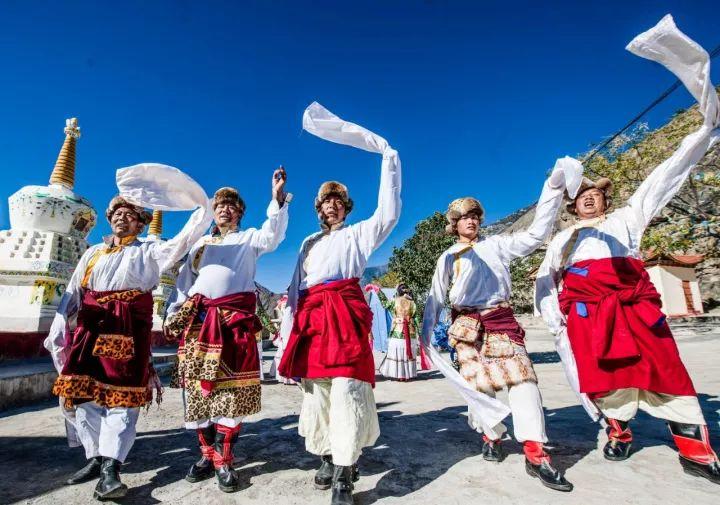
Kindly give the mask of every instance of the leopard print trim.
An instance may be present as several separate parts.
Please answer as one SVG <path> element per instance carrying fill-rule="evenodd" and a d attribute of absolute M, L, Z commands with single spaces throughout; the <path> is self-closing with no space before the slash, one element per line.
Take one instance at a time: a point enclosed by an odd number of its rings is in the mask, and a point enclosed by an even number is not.
<path fill-rule="evenodd" d="M 240 387 L 216 388 L 211 391 L 210 395 L 206 397 L 202 395 L 199 381 L 192 381 L 186 385 L 185 394 L 186 407 L 185 412 L 185 421 L 189 422 L 218 417 L 239 417 L 251 415 L 261 411 L 261 387 L 259 383 Z"/>
<path fill-rule="evenodd" d="M 84 401 L 94 401 L 99 405 L 110 408 L 117 407 L 141 407 L 152 401 L 152 392 L 146 387 L 138 387 L 118 386 L 102 383 L 87 375 L 60 375 L 56 380 L 53 386 L 52 393 L 66 399 L 65 403 L 75 404 Z"/>
<path fill-rule="evenodd" d="M 119 334 L 100 334 L 95 343 L 92 353 L 95 356 L 103 357 L 121 360 L 130 360 L 134 355 L 134 341 L 133 337 Z"/>
<path fill-rule="evenodd" d="M 178 311 L 168 317 L 165 326 L 167 332 L 175 338 L 178 339 L 183 335 L 188 327 L 194 321 L 197 314 L 197 305 L 194 299 L 192 298 L 181 305 Z"/>
<path fill-rule="evenodd" d="M 126 302 L 132 301 L 144 293 L 143 291 L 137 290 L 127 290 L 125 291 L 120 291 L 114 292 L 110 294 L 96 299 L 97 303 L 102 304 L 115 300 Z"/>
<path fill-rule="evenodd" d="M 512 347 L 512 355 L 493 358 L 492 352 L 479 342 L 472 344 L 464 342 L 457 342 L 456 349 L 460 366 L 460 373 L 466 381 L 478 391 L 490 394 L 503 389 L 526 382 L 537 383 L 537 377 L 532 363 L 524 347 L 508 339 L 507 341 Z M 502 352 L 506 350 L 503 345 Z"/>

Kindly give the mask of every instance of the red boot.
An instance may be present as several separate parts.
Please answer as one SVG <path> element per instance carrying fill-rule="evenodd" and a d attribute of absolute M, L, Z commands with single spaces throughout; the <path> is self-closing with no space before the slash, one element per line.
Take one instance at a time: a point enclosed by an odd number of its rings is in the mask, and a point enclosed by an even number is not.
<path fill-rule="evenodd" d="M 240 489 L 240 485 L 239 477 L 232 465 L 234 457 L 233 454 L 233 447 L 237 440 L 241 429 L 241 425 L 232 428 L 217 424 L 217 433 L 215 439 L 213 458 L 213 462 L 218 482 L 219 489 L 224 492 L 234 492 Z"/>
<path fill-rule="evenodd" d="M 543 442 L 525 441 L 523 447 L 526 458 L 526 471 L 530 476 L 539 478 L 544 486 L 555 490 L 567 492 L 573 490 L 573 485 L 565 479 L 563 473 L 552 467 L 550 456 L 544 451 Z"/>
<path fill-rule="evenodd" d="M 216 431 L 214 424 L 210 423 L 209 427 L 196 429 L 201 454 L 201 458 L 197 462 L 192 465 L 185 478 L 188 482 L 195 483 L 204 480 L 213 476 L 214 472 L 213 458 L 214 454 L 213 444 L 215 440 Z"/>
<path fill-rule="evenodd" d="M 717 456 L 710 445 L 707 425 L 699 425 L 668 422 L 670 430 L 679 452 L 681 465 L 687 474 L 706 478 L 712 482 L 720 484 L 720 464 Z"/>
<path fill-rule="evenodd" d="M 607 418 L 608 427 L 607 431 L 608 437 L 608 441 L 603 450 L 604 457 L 611 461 L 622 461 L 629 457 L 633 436 L 627 421 L 621 421 L 614 419 Z"/>

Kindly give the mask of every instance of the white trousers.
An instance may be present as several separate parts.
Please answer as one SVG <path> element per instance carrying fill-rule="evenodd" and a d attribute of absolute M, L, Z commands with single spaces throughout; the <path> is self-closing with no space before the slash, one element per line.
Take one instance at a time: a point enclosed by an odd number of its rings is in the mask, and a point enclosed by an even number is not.
<path fill-rule="evenodd" d="M 513 422 L 515 440 L 519 442 L 532 441 L 546 443 L 547 439 L 545 428 L 544 414 L 541 395 L 537 384 L 532 382 L 526 382 L 509 387 L 508 396 Z M 500 440 L 507 430 L 504 424 L 500 423 L 494 427 L 484 426 L 470 415 L 468 421 L 472 428 L 479 432 L 483 432 L 490 440 Z"/>
<path fill-rule="evenodd" d="M 606 396 L 595 399 L 594 402 L 606 417 L 622 421 L 628 421 L 634 417 L 639 409 L 654 417 L 670 421 L 687 424 L 705 425 L 706 424 L 700 405 L 696 396 L 682 396 L 659 393 L 635 388 L 626 388 L 612 391 Z"/>
<path fill-rule="evenodd" d="M 77 432 L 77 437 L 84 447 L 87 459 L 99 456 L 112 458 L 124 462 L 136 438 L 136 425 L 139 414 L 139 408 L 116 407 L 112 408 L 103 407 L 94 402 L 87 402 L 76 406 L 74 426 Z"/>
<path fill-rule="evenodd" d="M 232 428 L 239 426 L 244 418 L 243 416 L 233 418 L 225 417 L 217 416 L 219 417 L 213 417 L 209 419 L 205 419 L 188 422 L 185 422 L 185 428 L 191 430 L 208 427 L 211 423 L 216 424 L 222 425 L 227 427 Z"/>
<path fill-rule="evenodd" d="M 299 434 L 305 438 L 307 452 L 318 455 L 332 455 L 334 464 L 341 466 L 350 466 L 358 460 L 363 447 L 372 446 L 376 441 L 380 433 L 375 401 L 372 386 L 366 382 L 350 378 L 336 377 L 338 378 L 302 379 L 302 387 L 304 392 L 298 430 Z"/>

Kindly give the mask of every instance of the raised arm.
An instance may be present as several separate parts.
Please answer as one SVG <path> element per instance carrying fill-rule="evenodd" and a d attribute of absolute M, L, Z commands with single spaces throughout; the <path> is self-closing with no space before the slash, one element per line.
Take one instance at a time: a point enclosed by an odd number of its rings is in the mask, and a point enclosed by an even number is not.
<path fill-rule="evenodd" d="M 150 245 L 150 253 L 153 259 L 158 262 L 159 268 L 161 272 L 170 268 L 189 252 L 191 248 L 203 235 L 208 228 L 212 220 L 212 214 L 209 201 L 207 205 L 199 208 L 194 211 L 179 233 L 172 238 L 164 242 L 156 242 Z"/>
<path fill-rule="evenodd" d="M 704 49 L 677 28 L 671 16 L 667 15 L 654 27 L 639 35 L 628 44 L 627 49 L 637 55 L 659 63 L 667 68 L 683 83 L 699 104 L 698 108 L 704 119 L 703 125 L 695 132 L 687 136 L 672 156 L 654 169 L 629 200 L 628 205 L 634 212 L 636 219 L 643 229 L 648 225 L 650 221 L 672 198 L 680 189 L 692 169 L 718 138 L 720 132 L 714 131 L 720 123 L 720 103 L 714 87 L 710 79 L 710 57 Z"/>
<path fill-rule="evenodd" d="M 380 183 L 377 208 L 371 217 L 355 225 L 364 251 L 368 255 L 378 248 L 388 236 L 397 223 L 401 210 L 401 163 L 397 152 L 389 147 L 383 152 Z"/>
<path fill-rule="evenodd" d="M 275 250 L 285 237 L 288 223 L 288 202 L 285 195 L 284 188 L 287 176 L 285 170 L 281 167 L 273 173 L 272 184 L 272 199 L 266 211 L 267 218 L 260 229 L 255 231 L 250 240 L 251 245 L 258 250 L 259 254 Z"/>
<path fill-rule="evenodd" d="M 452 256 L 444 252 L 438 259 L 430 290 L 425 305 L 421 338 L 425 345 L 430 345 L 433 331 L 443 309 L 447 292 L 449 288 Z"/>
<path fill-rule="evenodd" d="M 718 134 L 711 135 L 707 127 L 703 126 L 699 130 L 684 138 L 679 148 L 674 152 L 672 156 L 656 167 L 642 183 L 628 201 L 628 205 L 632 210 L 637 221 L 644 229 L 669 201 L 677 194 L 688 177 L 691 171 L 709 149 L 718 139 Z"/>
<path fill-rule="evenodd" d="M 551 233 L 561 204 L 566 186 L 573 180 L 578 180 L 582 173 L 582 166 L 578 161 L 571 158 L 567 157 L 558 159 L 550 176 L 545 182 L 539 199 L 536 205 L 534 218 L 528 229 L 505 236 L 497 237 L 504 242 L 503 257 L 508 262 L 516 258 L 528 255 L 542 245 Z"/>

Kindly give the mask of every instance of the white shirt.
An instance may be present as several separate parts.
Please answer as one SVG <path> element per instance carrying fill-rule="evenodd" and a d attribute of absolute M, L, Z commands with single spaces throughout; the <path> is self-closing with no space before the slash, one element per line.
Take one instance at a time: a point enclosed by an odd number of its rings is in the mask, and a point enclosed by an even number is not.
<path fill-rule="evenodd" d="M 557 234 L 550 243 L 544 260 L 537 273 L 535 301 L 536 312 L 540 312 L 552 333 L 557 334 L 565 327 L 565 318 L 560 310 L 558 300 L 558 285 L 565 267 L 582 260 L 615 257 L 628 257 L 641 259 L 641 241 L 645 230 L 650 222 L 681 188 L 691 170 L 718 137 L 718 132 L 709 138 L 707 128 L 702 126 L 701 130 L 686 137 L 676 152 L 667 160 L 654 169 L 629 199 L 626 206 L 608 214 L 603 218 L 578 222 L 573 226 Z M 564 262 L 562 257 L 565 246 L 577 228 L 578 233 L 576 242 L 570 249 Z"/>
<path fill-rule="evenodd" d="M 510 262 L 514 259 L 528 255 L 541 246 L 550 234 L 563 198 L 564 186 L 553 189 L 546 180 L 536 208 L 533 221 L 527 230 L 507 235 L 498 235 L 482 238 L 471 246 L 464 254 L 457 254 L 471 245 L 458 242 L 450 247 L 439 257 L 426 304 L 423 323 L 423 335 L 428 343 L 444 305 L 446 293 L 451 305 L 456 309 L 467 308 L 483 309 L 496 306 L 500 303 L 509 301 L 511 295 Z"/>
<path fill-rule="evenodd" d="M 107 237 L 103 243 L 92 246 L 82 256 L 66 288 L 45 342 L 45 346 L 50 351 L 56 366 L 60 370 L 63 364 L 63 353 L 66 335 L 69 330 L 68 320 L 79 310 L 84 288 L 96 291 L 130 290 L 151 291 L 159 282 L 161 272 L 181 259 L 204 232 L 210 223 L 212 217 L 206 208 L 198 208 L 191 216 L 180 232 L 173 238 L 164 242 L 135 240 L 128 245 L 112 248 L 112 236 Z M 88 269 L 88 265 L 93 258 L 97 258 L 84 287 L 82 283 Z"/>
<path fill-rule="evenodd" d="M 263 254 L 274 251 L 284 239 L 288 224 L 288 202 L 281 207 L 274 198 L 267 207 L 267 218 L 260 229 L 252 228 L 230 232 L 223 236 L 206 235 L 196 242 L 191 249 L 186 260 L 180 270 L 177 281 L 178 298 L 168 309 L 168 315 L 176 312 L 186 299 L 198 293 L 212 299 L 240 292 L 254 292 L 257 260 Z"/>
<path fill-rule="evenodd" d="M 369 219 L 328 232 L 319 232 L 307 237 L 303 243 L 293 282 L 295 289 L 305 289 L 328 281 L 361 277 L 371 254 L 378 248 L 391 232 L 399 219 L 401 208 L 401 172 L 400 163 L 389 163 L 383 162 L 382 167 L 377 209 Z M 394 151 L 384 153 L 384 159 L 391 155 L 397 156 Z"/>

